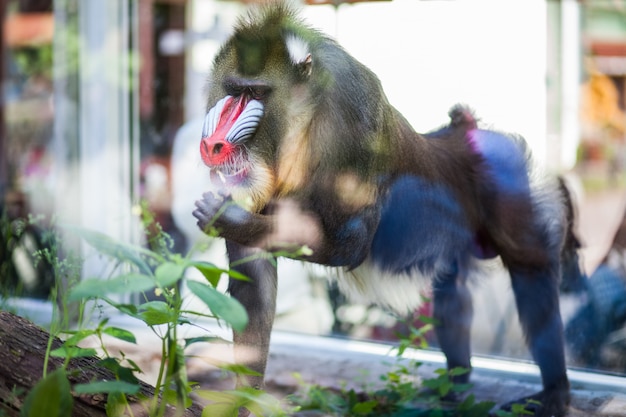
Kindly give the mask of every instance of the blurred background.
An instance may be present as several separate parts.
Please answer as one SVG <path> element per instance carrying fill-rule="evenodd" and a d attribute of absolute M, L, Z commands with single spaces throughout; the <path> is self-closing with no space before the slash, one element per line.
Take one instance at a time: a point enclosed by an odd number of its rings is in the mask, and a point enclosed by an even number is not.
<path fill-rule="evenodd" d="M 43 321 L 48 320 L 50 290 L 58 277 L 49 263 L 35 260 L 34 252 L 51 244 L 46 234 L 58 223 L 74 223 L 138 245 L 146 242 L 134 209 L 144 199 L 163 228 L 172 238 L 175 250 L 186 253 L 201 236 L 191 215 L 193 202 L 201 196 L 206 175 L 199 158 L 200 120 L 205 112 L 205 83 L 213 58 L 238 16 L 253 1 L 199 0 L 0 0 L 0 259 L 0 292 L 5 303 Z M 446 123 L 448 109 L 457 102 L 471 105 L 486 127 L 523 134 L 532 147 L 536 161 L 547 173 L 562 175 L 574 197 L 582 266 L 587 275 L 582 282 L 563 281 L 562 308 L 567 327 L 569 364 L 620 373 L 626 372 L 626 263 L 623 258 L 626 241 L 625 206 L 626 170 L 626 0 L 407 0 L 373 1 L 308 0 L 299 2 L 303 19 L 335 39 L 378 75 L 390 100 L 420 132 L 425 132 Z M 399 318 L 372 306 L 355 305 L 344 299 L 319 271 L 293 262 L 283 262 L 276 329 L 393 341 L 418 315 L 430 312 L 428 303 L 411 318 Z M 482 354 L 527 358 L 517 320 L 508 279 L 496 264 L 487 269 L 494 279 L 481 279 L 472 289 L 475 294 L 474 350 Z M 76 242 L 67 242 L 83 259 L 81 276 L 101 276 L 107 262 Z M 209 250 L 195 256 L 226 265 L 221 242 L 211 242 Z"/>

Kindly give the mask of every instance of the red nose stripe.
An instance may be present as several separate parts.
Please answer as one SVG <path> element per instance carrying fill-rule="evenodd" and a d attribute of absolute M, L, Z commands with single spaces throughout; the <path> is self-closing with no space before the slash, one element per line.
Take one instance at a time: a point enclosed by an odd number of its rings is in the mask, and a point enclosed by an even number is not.
<path fill-rule="evenodd" d="M 237 97 L 230 97 L 227 101 L 222 110 L 216 130 L 212 136 L 217 136 L 220 138 L 225 139 L 228 132 L 232 127 L 240 116 L 249 101 L 248 95 L 241 95 Z"/>
<path fill-rule="evenodd" d="M 226 135 L 234 125 L 250 100 L 246 95 L 241 95 L 237 97 L 230 97 L 227 101 L 222 110 L 215 132 L 209 137 L 203 138 L 201 142 L 201 156 L 206 165 L 213 166 L 222 164 L 228 160 L 232 152 L 236 147 L 226 140 Z"/>

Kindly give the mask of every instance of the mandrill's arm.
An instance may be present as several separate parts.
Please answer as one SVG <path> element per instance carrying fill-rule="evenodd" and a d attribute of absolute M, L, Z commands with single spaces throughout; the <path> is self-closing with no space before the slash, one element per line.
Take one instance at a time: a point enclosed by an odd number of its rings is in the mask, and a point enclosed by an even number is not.
<path fill-rule="evenodd" d="M 206 192 L 201 200 L 195 201 L 196 209 L 193 213 L 201 230 L 208 233 L 213 227 L 222 238 L 246 247 L 257 248 L 270 252 L 292 252 L 301 259 L 330 266 L 347 266 L 353 268 L 359 265 L 367 255 L 372 238 L 372 227 L 379 219 L 379 207 L 368 207 L 348 217 L 327 220 L 323 225 L 318 214 L 312 211 L 304 209 L 296 200 L 281 200 L 272 204 L 261 214 L 248 211 L 234 202 L 232 198 L 225 194 L 216 196 L 213 192 Z M 305 246 L 311 250 L 303 254 L 298 250 Z M 338 224 L 327 224 L 331 221 Z M 334 231 L 327 234 L 326 230 Z"/>
<path fill-rule="evenodd" d="M 195 203 L 196 209 L 193 214 L 198 220 L 198 226 L 207 234 L 213 227 L 221 237 L 244 246 L 257 248 L 270 252 L 285 250 L 296 250 L 304 246 L 315 250 L 320 248 L 322 237 L 321 227 L 314 215 L 305 212 L 298 208 L 294 201 L 285 201 L 274 204 L 262 214 L 250 212 L 239 205 L 228 195 L 217 195 L 207 191 L 201 199 Z"/>

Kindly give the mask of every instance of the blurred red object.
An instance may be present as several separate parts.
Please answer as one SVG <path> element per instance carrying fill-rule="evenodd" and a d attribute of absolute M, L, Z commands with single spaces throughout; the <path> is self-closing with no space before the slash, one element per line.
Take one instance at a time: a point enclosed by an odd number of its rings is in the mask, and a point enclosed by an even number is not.
<path fill-rule="evenodd" d="M 52 13 L 15 13 L 7 16 L 3 26 L 4 34 L 3 34 L 6 44 L 10 47 L 35 46 L 43 44 L 48 44 L 52 42 L 54 30 L 54 19 Z"/>

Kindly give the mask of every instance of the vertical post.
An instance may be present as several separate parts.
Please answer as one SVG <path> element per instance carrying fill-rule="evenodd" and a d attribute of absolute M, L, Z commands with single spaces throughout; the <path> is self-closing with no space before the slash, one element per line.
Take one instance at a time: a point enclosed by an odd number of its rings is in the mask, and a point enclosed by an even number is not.
<path fill-rule="evenodd" d="M 136 218 L 132 213 L 132 206 L 137 192 L 138 140 L 138 122 L 136 34 L 137 21 L 136 0 L 113 0 L 104 2 L 79 2 L 79 31 L 81 39 L 79 53 L 79 88 L 78 111 L 79 131 L 78 176 L 74 179 L 78 190 L 80 226 L 102 232 L 116 239 L 129 243 L 136 243 L 139 235 L 136 225 Z M 106 276 L 109 271 L 107 262 L 95 257 L 86 257 L 83 274 L 91 277 Z"/>
<path fill-rule="evenodd" d="M 8 185 L 8 175 L 6 165 L 6 133 L 5 128 L 4 105 L 5 97 L 0 89 L 0 209 L 2 209 L 5 196 L 6 189 Z M 4 31 L 0 30 L 0 85 L 3 84 L 4 78 L 5 61 L 4 60 L 6 46 L 4 36 Z M 4 26 L 4 21 L 6 14 L 6 0 L 0 0 L 0 21 Z"/>
<path fill-rule="evenodd" d="M 154 114 L 154 81 L 155 77 L 154 30 L 154 0 L 139 0 L 137 5 L 138 23 L 140 36 L 138 36 L 137 43 L 139 56 L 141 57 L 139 92 L 139 112 L 141 120 L 148 120 Z"/>
<path fill-rule="evenodd" d="M 561 0 L 561 103 L 562 107 L 561 118 L 561 168 L 571 168 L 576 163 L 576 153 L 580 138 L 579 110 L 580 96 L 581 64 L 581 40 L 580 3 L 576 0 Z"/>

